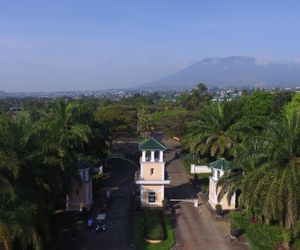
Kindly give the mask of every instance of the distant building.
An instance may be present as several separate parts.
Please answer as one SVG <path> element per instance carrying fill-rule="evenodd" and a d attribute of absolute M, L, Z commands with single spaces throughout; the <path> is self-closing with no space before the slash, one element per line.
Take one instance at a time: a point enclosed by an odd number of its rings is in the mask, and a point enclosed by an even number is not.
<path fill-rule="evenodd" d="M 218 195 L 221 189 L 221 187 L 217 187 L 217 183 L 221 176 L 222 177 L 226 172 L 230 171 L 230 162 L 223 158 L 221 159 L 216 161 L 209 164 L 209 166 L 212 170 L 212 176 L 210 176 L 209 183 L 209 202 L 212 208 L 215 209 L 215 205 L 220 204 L 222 207 L 222 209 L 229 210 L 235 209 L 236 207 L 236 194 L 233 195 L 231 199 L 231 203 L 229 205 L 228 203 L 226 194 L 218 203 Z"/>
<path fill-rule="evenodd" d="M 91 164 L 86 161 L 79 161 L 78 164 L 78 170 L 80 177 L 81 181 L 76 180 L 74 179 L 72 183 L 72 188 L 71 192 L 67 195 L 66 204 L 66 210 L 69 211 L 81 211 L 85 209 L 89 210 L 91 208 L 93 201 L 92 183 L 92 179 L 90 173 L 92 166 Z"/>
<path fill-rule="evenodd" d="M 163 205 L 162 202 L 164 199 L 164 189 L 165 185 L 170 184 L 170 180 L 166 179 L 165 171 L 164 152 L 166 150 L 166 146 L 161 142 L 151 137 L 139 145 L 139 149 L 142 153 L 142 157 L 140 159 L 140 171 L 136 179 L 136 184 L 140 185 L 140 197 L 142 206 L 155 206 L 160 207 Z"/>

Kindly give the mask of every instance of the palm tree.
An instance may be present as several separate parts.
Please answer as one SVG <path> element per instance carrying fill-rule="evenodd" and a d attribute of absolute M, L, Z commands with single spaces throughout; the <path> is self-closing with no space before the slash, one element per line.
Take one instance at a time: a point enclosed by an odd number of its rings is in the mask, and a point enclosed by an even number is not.
<path fill-rule="evenodd" d="M 219 179 L 218 185 L 221 189 L 218 195 L 219 202 L 226 194 L 229 205 L 232 197 L 236 191 L 240 192 L 244 181 L 245 175 L 252 171 L 256 170 L 258 166 L 266 161 L 267 157 L 265 149 L 260 137 L 257 135 L 246 139 L 241 143 L 237 144 L 234 150 L 234 158 L 231 165 L 232 169 Z M 239 197 L 240 203 L 242 202 L 244 193 L 241 193 Z"/>
<path fill-rule="evenodd" d="M 52 190 L 52 194 L 49 198 L 53 199 L 52 205 L 59 204 L 63 204 L 66 193 L 69 191 L 71 180 L 73 178 L 79 178 L 76 166 L 80 156 L 82 156 L 82 153 L 91 136 L 91 130 L 88 125 L 79 122 L 80 110 L 79 104 L 71 102 L 67 104 L 61 101 L 55 103 L 38 123 L 37 127 L 40 137 L 40 146 L 39 150 L 41 162 L 44 166 L 43 173 L 47 172 L 50 177 L 55 178 L 57 185 L 47 182 L 49 189 Z"/>
<path fill-rule="evenodd" d="M 219 156 L 223 156 L 228 158 L 232 155 L 230 151 L 233 147 L 237 141 L 238 137 L 238 133 L 234 131 L 234 127 L 235 121 L 228 109 L 226 109 L 224 104 L 212 104 L 204 108 L 199 119 L 195 122 L 191 124 L 191 132 L 185 140 L 187 146 L 192 153 L 201 154 L 201 155 L 208 154 L 210 157 L 215 158 Z"/>
<path fill-rule="evenodd" d="M 0 124 L 0 246 L 7 250 L 12 249 L 13 245 L 13 242 L 17 242 L 23 249 L 30 245 L 34 250 L 41 249 L 41 240 L 37 232 L 35 224 L 36 211 L 35 206 L 28 201 L 23 201 L 27 199 L 22 195 L 18 186 L 18 182 L 21 175 L 25 160 L 27 156 L 24 152 L 24 150 L 28 145 L 27 143 L 30 136 L 30 125 L 28 117 L 22 116 L 18 119 L 14 120 L 9 117 L 1 117 Z"/>
<path fill-rule="evenodd" d="M 32 249 L 37 250 L 42 249 L 42 241 L 40 236 L 35 225 L 35 219 L 37 216 L 36 207 L 28 202 L 13 201 L 9 198 L 5 199 L 5 195 L 1 192 L 0 199 L 0 248 L 2 244 L 2 246 L 5 250 L 9 250 L 13 249 L 13 245 L 17 245 L 16 244 L 22 248 L 32 247 Z"/>
<path fill-rule="evenodd" d="M 243 174 L 239 179 L 235 179 L 230 175 L 225 176 L 219 183 L 222 187 L 224 193 L 228 190 L 233 190 L 241 187 L 241 194 L 240 201 L 245 208 L 250 209 L 257 209 L 265 218 L 267 223 L 274 221 L 278 221 L 288 229 L 292 228 L 295 224 L 300 214 L 299 208 L 300 200 L 300 112 L 296 110 L 290 113 L 287 109 L 281 121 L 272 121 L 264 133 L 256 138 L 254 143 L 237 156 L 240 160 L 236 162 L 243 170 Z"/>

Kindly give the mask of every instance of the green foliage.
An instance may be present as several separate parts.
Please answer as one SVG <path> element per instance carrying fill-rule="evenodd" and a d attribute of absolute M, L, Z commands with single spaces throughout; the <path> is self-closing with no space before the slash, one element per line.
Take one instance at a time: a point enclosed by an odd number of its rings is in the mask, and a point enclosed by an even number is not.
<path fill-rule="evenodd" d="M 182 108 L 176 108 L 178 107 L 174 108 L 166 108 L 162 111 L 156 112 L 152 114 L 151 113 L 151 118 L 153 125 L 158 130 L 160 130 L 164 132 L 164 134 L 171 136 L 181 136 L 185 134 L 187 130 L 187 123 L 184 121 L 188 120 L 188 119 L 190 115 L 187 110 L 186 110 Z"/>
<path fill-rule="evenodd" d="M 283 107 L 288 103 L 291 101 L 292 97 L 293 94 L 290 92 L 278 92 L 273 95 L 272 103 L 270 108 L 273 115 L 273 116 L 277 116 L 280 115 L 281 112 Z"/>
<path fill-rule="evenodd" d="M 134 242 L 138 249 L 145 249 L 145 244 L 146 244 L 145 240 L 144 229 L 144 216 L 141 210 L 135 214 L 134 232 Z"/>
<path fill-rule="evenodd" d="M 154 240 L 164 240 L 165 237 L 164 232 L 162 217 L 161 210 L 155 209 L 146 209 L 144 210 L 145 222 L 145 236 L 147 239 Z"/>
<path fill-rule="evenodd" d="M 93 113 L 94 102 L 90 107 L 88 103 L 68 102 L 57 101 L 48 105 L 47 108 L 37 111 L 33 116 L 31 112 L 24 111 L 11 115 L 0 114 L 0 245 L 5 244 L 6 248 L 15 245 L 19 248 L 41 249 L 50 240 L 51 223 L 48 219 L 56 209 L 64 208 L 65 199 L 73 179 L 79 179 L 77 168 L 77 160 L 88 158 L 98 161 L 103 149 L 104 153 L 107 147 L 106 136 L 101 134 L 104 130 L 97 130 L 100 123 L 96 124 Z M 95 145 L 99 145 L 100 151 L 96 152 L 90 151 Z M 92 138 L 102 139 L 99 144 L 93 144 Z"/>
<path fill-rule="evenodd" d="M 186 146 L 192 153 L 202 155 L 206 155 L 214 159 L 221 157 L 230 158 L 232 155 L 231 151 L 234 146 L 238 140 L 239 134 L 237 130 L 235 130 L 234 124 L 234 120 L 231 113 L 229 109 L 226 109 L 224 104 L 212 104 L 204 108 L 198 120 L 191 123 L 190 129 L 190 133 L 186 136 L 185 140 Z"/>
<path fill-rule="evenodd" d="M 192 89 L 191 93 L 182 93 L 179 98 L 178 101 L 179 105 L 189 110 L 196 110 L 208 103 L 212 99 L 212 95 L 207 92 L 207 88 L 205 84 L 203 83 L 199 83 L 196 88 Z"/>
<path fill-rule="evenodd" d="M 219 215 L 222 215 L 223 211 L 222 206 L 221 204 L 216 204 L 215 209 L 216 209 L 216 213 Z"/>
<path fill-rule="evenodd" d="M 294 113 L 299 113 L 300 111 L 300 93 L 296 93 L 293 97 L 291 102 L 287 104 L 284 108 L 284 112 L 290 116 L 293 116 Z"/>
<path fill-rule="evenodd" d="M 300 239 L 298 239 L 294 241 L 293 245 L 293 249 L 298 250 L 300 249 Z"/>
<path fill-rule="evenodd" d="M 208 188 L 209 184 L 209 177 L 212 175 L 209 173 L 201 173 L 197 174 L 200 186 L 201 186 L 201 189 L 203 186 L 207 186 Z"/>
<path fill-rule="evenodd" d="M 258 223 L 250 223 L 250 216 L 247 214 L 239 212 L 235 212 L 230 215 L 230 219 L 233 229 L 240 229 L 244 232 L 247 239 L 250 242 L 252 249 L 259 250 L 264 249 L 268 250 L 272 250 L 276 248 L 280 244 L 290 241 L 290 237 L 289 233 L 285 230 L 278 226 L 272 225 L 266 225 Z"/>
<path fill-rule="evenodd" d="M 141 212 L 136 213 L 135 217 L 134 232 L 134 242 L 138 250 L 164 250 L 171 249 L 175 242 L 172 225 L 171 224 L 171 216 L 169 215 L 162 214 L 162 217 L 166 233 L 165 238 L 161 243 L 152 244 L 145 241 L 144 226 L 146 225 L 144 224 L 145 220 L 144 214 L 141 210 Z"/>
<path fill-rule="evenodd" d="M 183 164 L 185 170 L 187 174 L 190 174 L 191 166 L 191 164 L 201 165 L 201 164 L 205 165 L 210 161 L 206 158 L 201 158 L 198 156 L 194 154 L 188 153 L 186 153 L 182 155 L 180 159 Z"/>
<path fill-rule="evenodd" d="M 134 134 L 136 130 L 137 118 L 137 112 L 133 108 L 126 105 L 108 105 L 110 106 L 100 107 L 98 108 L 95 113 L 95 117 L 97 121 L 103 123 L 106 128 L 110 128 L 112 134 L 119 133 L 121 133 Z"/>

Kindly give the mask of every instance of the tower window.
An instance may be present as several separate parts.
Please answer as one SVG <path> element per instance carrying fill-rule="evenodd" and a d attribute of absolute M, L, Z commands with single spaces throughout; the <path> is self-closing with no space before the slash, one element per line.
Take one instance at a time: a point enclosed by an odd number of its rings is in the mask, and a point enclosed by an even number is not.
<path fill-rule="evenodd" d="M 150 175 L 153 175 L 154 173 L 154 168 L 151 168 L 150 171 Z"/>
<path fill-rule="evenodd" d="M 150 192 L 148 195 L 148 202 L 151 203 L 155 203 L 156 199 L 156 195 L 155 192 Z"/>

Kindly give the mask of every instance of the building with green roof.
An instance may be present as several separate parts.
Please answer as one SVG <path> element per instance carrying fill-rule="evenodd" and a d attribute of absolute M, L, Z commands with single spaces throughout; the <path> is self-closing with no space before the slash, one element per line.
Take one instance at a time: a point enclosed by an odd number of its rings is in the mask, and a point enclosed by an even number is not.
<path fill-rule="evenodd" d="M 235 209 L 236 199 L 236 195 L 234 194 L 231 199 L 230 203 L 228 203 L 227 195 L 223 195 L 225 196 L 220 200 L 218 198 L 219 192 L 220 194 L 221 187 L 218 187 L 218 182 L 220 178 L 231 170 L 231 163 L 222 157 L 221 159 L 215 161 L 209 164 L 209 166 L 212 170 L 212 176 L 210 176 L 209 183 L 209 203 L 214 210 L 217 204 L 221 205 L 223 209 L 228 210 L 230 210 Z"/>
<path fill-rule="evenodd" d="M 139 149 L 142 153 L 142 157 L 140 159 L 140 171 L 136 177 L 136 183 L 140 188 L 140 197 L 142 206 L 150 206 L 161 207 L 164 199 L 164 186 L 170 183 L 170 180 L 166 179 L 165 171 L 164 152 L 166 149 L 166 145 L 160 141 L 152 137 L 147 139 L 139 144 Z"/>

